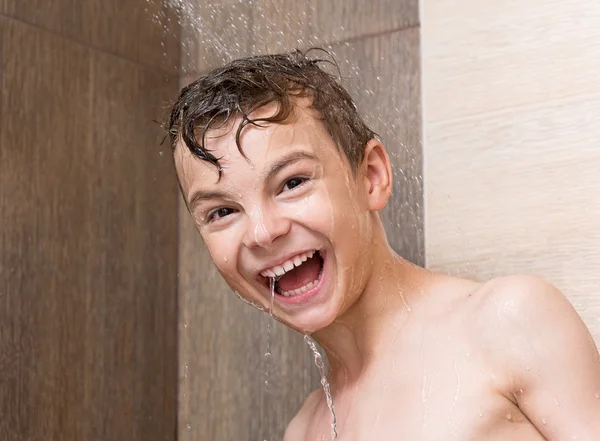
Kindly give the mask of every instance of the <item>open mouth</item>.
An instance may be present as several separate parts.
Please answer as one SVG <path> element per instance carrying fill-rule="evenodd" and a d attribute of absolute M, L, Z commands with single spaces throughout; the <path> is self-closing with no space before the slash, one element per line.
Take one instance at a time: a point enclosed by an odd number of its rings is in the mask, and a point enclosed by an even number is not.
<path fill-rule="evenodd" d="M 264 280 L 264 284 L 270 289 L 270 279 L 275 278 L 275 293 L 285 298 L 289 298 L 300 297 L 314 289 L 319 283 L 323 274 L 324 260 L 324 254 L 321 250 L 316 250 L 298 255 L 291 261 L 286 262 L 282 267 L 278 267 L 275 271 L 266 271 L 260 274 Z"/>

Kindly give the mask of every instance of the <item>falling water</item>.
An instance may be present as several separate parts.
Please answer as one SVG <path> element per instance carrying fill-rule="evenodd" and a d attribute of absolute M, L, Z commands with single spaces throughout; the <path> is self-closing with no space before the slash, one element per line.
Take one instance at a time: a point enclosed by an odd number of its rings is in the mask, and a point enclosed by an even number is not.
<path fill-rule="evenodd" d="M 272 327 L 274 324 L 274 318 L 273 314 L 274 304 L 275 286 L 276 278 L 270 278 L 270 284 L 271 298 L 269 310 L 269 314 L 270 318 L 267 324 L 267 344 L 266 351 L 264 355 L 265 365 L 265 379 L 264 383 L 265 387 L 265 392 L 269 394 L 269 388 L 270 384 L 269 380 L 270 370 L 270 361 L 272 356 L 271 351 Z M 263 441 L 267 441 L 266 437 Z M 270 424 L 268 424 L 270 430 Z"/>
<path fill-rule="evenodd" d="M 326 396 L 326 401 L 332 417 L 332 421 L 331 425 L 332 429 L 332 439 L 333 441 L 337 440 L 337 424 L 333 401 L 328 381 L 325 373 L 325 369 L 322 356 L 319 351 L 314 340 L 308 334 L 303 337 L 305 341 L 309 346 L 313 353 L 316 365 L 319 371 L 322 386 Z"/>
<path fill-rule="evenodd" d="M 273 312 L 274 302 L 275 282 L 275 278 L 270 278 L 271 301 L 270 305 L 269 312 L 270 319 L 267 324 L 267 347 L 266 351 L 264 355 L 265 361 L 265 391 L 268 392 L 269 390 L 269 372 L 271 355 L 271 329 L 274 322 Z"/>

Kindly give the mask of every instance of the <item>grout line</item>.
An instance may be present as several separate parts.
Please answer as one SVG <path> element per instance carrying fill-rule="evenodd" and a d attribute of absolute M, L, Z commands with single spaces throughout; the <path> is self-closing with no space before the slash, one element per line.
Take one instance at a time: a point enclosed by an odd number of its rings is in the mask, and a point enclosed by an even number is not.
<path fill-rule="evenodd" d="M 321 43 L 325 46 L 326 44 L 330 46 L 343 44 L 353 42 L 359 40 L 373 38 L 383 36 L 397 32 L 399 32 L 417 28 L 420 28 L 420 24 L 412 24 L 405 26 L 400 26 L 400 27 L 378 32 L 368 33 L 355 36 L 340 40 L 336 40 L 329 42 Z"/>
<path fill-rule="evenodd" d="M 379 32 L 369 33 L 359 35 L 340 40 L 336 40 L 329 42 L 317 43 L 322 47 L 344 44 L 364 39 L 379 37 L 398 32 L 414 29 L 420 29 L 420 23 L 412 24 Z M 192 76 L 197 78 L 213 69 L 209 68 L 205 70 L 196 70 L 179 73 L 179 79 L 181 79 Z M 312 45 L 309 47 L 314 47 L 317 45 Z M 251 27 L 251 33 L 253 30 Z M 307 47 L 303 49 L 309 48 Z"/>
<path fill-rule="evenodd" d="M 33 23 L 28 22 L 19 18 L 8 16 L 0 13 L 0 18 L 4 18 L 10 21 L 30 27 L 41 31 L 82 46 L 100 53 L 116 57 L 129 62 L 143 68 L 162 74 L 171 76 L 175 75 L 179 76 L 180 66 L 175 66 L 175 70 L 171 72 L 155 66 L 147 64 L 112 51 L 91 44 L 81 40 L 64 35 L 58 32 Z"/>

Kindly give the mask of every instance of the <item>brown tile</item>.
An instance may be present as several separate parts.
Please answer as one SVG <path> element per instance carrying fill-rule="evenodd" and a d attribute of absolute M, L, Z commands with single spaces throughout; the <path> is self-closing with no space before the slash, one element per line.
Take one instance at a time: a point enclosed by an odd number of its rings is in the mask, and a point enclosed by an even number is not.
<path fill-rule="evenodd" d="M 179 26 L 178 21 L 172 10 L 166 6 L 164 0 L 134 0 L 130 1 L 114 0 L 63 0 L 57 1 L 35 0 L 4 0 L 7 15 L 67 37 L 135 61 L 170 72 L 176 72 L 179 62 Z"/>
<path fill-rule="evenodd" d="M 329 1 L 311 0 L 313 8 L 312 33 L 319 42 L 337 42 L 369 34 L 376 34 L 419 25 L 419 7 L 418 0 L 345 0 Z"/>
<path fill-rule="evenodd" d="M 107 401 L 102 403 L 105 407 L 101 414 L 105 427 L 131 425 L 131 433 L 124 431 L 109 438 L 114 439 L 172 439 L 176 422 L 177 335 L 176 331 L 177 217 L 177 188 L 169 146 L 160 144 L 165 132 L 152 120 L 163 120 L 165 104 L 173 99 L 177 91 L 177 80 L 105 54 L 96 54 L 92 62 L 93 90 L 91 108 L 93 113 L 92 142 L 97 173 L 91 173 L 88 197 L 97 202 L 94 206 L 96 217 L 100 219 L 97 235 L 106 238 L 101 249 L 109 256 L 119 257 L 106 259 L 101 267 L 111 284 L 104 297 L 94 296 L 91 309 L 106 314 L 102 321 L 88 327 L 88 340 L 102 342 L 97 349 L 107 354 L 120 353 L 124 357 L 106 360 L 101 367 L 90 362 L 89 369 L 96 372 L 98 378 L 113 378 L 109 383 L 91 382 L 90 395 L 118 396 L 132 408 L 129 414 Z"/>
<path fill-rule="evenodd" d="M 0 268 L 0 296 L 4 307 L 0 309 L 0 365 L 3 369 L 0 391 L 1 412 L 0 439 L 175 439 L 176 342 L 175 328 L 176 250 L 176 188 L 170 169 L 170 159 L 156 149 L 161 132 L 150 120 L 157 115 L 157 107 L 174 92 L 162 77 L 135 64 L 93 50 L 19 22 L 0 18 L 2 81 L 0 116 L 0 223 Z"/>
<path fill-rule="evenodd" d="M 418 2 L 414 0 L 380 0 L 374 1 L 360 0 L 324 2 L 315 0 L 300 2 L 286 0 L 276 3 L 271 0 L 257 0 L 252 10 L 252 54 L 284 52 L 299 48 L 306 48 L 344 40 L 368 34 L 384 33 L 396 29 L 418 25 Z"/>
<path fill-rule="evenodd" d="M 186 5 L 182 35 L 182 60 L 184 73 L 204 72 L 238 57 L 268 53 L 286 52 L 298 48 L 306 48 L 367 34 L 387 32 L 391 30 L 418 25 L 418 6 L 416 0 L 403 1 L 383 0 L 372 2 L 357 0 L 350 2 L 310 2 L 258 0 L 251 5 L 233 0 L 220 0 L 207 6 L 197 1 Z"/>
<path fill-rule="evenodd" d="M 0 214 L 0 232 L 0 294 L 2 298 L 0 344 L 3 370 L 0 398 L 1 408 L 0 439 L 66 438 L 83 440 L 87 436 L 82 423 L 83 409 L 71 403 L 84 401 L 86 384 L 84 359 L 79 355 L 85 351 L 85 316 L 89 273 L 84 262 L 93 255 L 92 240 L 86 233 L 92 201 L 82 196 L 80 185 L 86 181 L 87 155 L 89 151 L 89 110 L 90 76 L 89 51 L 81 46 L 0 17 L 2 80 L 0 123 Z"/>
<path fill-rule="evenodd" d="M 193 0 L 186 3 L 181 13 L 182 31 L 181 37 L 182 51 L 181 59 L 182 67 L 182 74 L 200 72 L 204 72 L 234 59 L 249 55 L 251 18 L 251 7 L 250 3 L 233 0 L 219 0 L 212 2 L 208 6 L 205 1 Z"/>
<path fill-rule="evenodd" d="M 418 264 L 424 264 L 421 117 L 421 107 L 419 32 L 418 27 L 406 30 L 340 44 L 330 47 L 341 68 L 344 86 L 350 91 L 359 109 L 372 129 L 380 135 L 389 153 L 395 176 L 393 195 L 382 215 L 391 246 L 401 255 Z"/>
<path fill-rule="evenodd" d="M 298 2 L 290 0 L 275 2 L 271 0 L 258 0 L 253 3 L 251 36 L 252 40 L 252 54 L 260 54 L 286 52 L 298 48 L 304 48 L 317 43 L 318 36 L 313 35 L 311 23 L 314 17 L 314 9 L 309 1 Z"/>

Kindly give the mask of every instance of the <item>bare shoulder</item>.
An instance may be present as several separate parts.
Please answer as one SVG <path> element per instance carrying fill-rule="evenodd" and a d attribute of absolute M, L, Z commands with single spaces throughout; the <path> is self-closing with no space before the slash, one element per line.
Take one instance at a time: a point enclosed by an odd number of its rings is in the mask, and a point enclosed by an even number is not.
<path fill-rule="evenodd" d="M 289 424 L 285 432 L 284 441 L 304 441 L 308 424 L 318 404 L 322 390 L 318 389 L 309 394 L 305 400 L 299 411 Z"/>
<path fill-rule="evenodd" d="M 522 325 L 531 324 L 553 318 L 558 313 L 571 315 L 574 310 L 564 294 L 551 284 L 543 279 L 536 276 L 526 275 L 517 275 L 492 279 L 483 285 L 476 294 L 477 311 L 482 319 L 478 321 L 490 325 Z"/>
<path fill-rule="evenodd" d="M 555 346 L 557 341 L 562 341 L 567 337 L 588 340 L 592 340 L 583 321 L 563 293 L 553 285 L 539 277 L 527 275 L 517 275 L 493 279 L 483 285 L 473 296 L 473 321 L 471 322 L 472 330 L 483 350 L 489 354 L 492 364 L 507 371 L 511 368 L 510 364 L 523 359 L 530 354 L 534 353 L 537 347 Z M 570 343 L 578 343 L 572 339 Z"/>
<path fill-rule="evenodd" d="M 582 319 L 564 295 L 553 285 L 539 278 L 530 276 L 514 276 L 493 280 L 484 285 L 475 296 L 475 308 L 469 311 L 475 315 L 476 329 L 471 334 L 476 336 L 481 354 L 480 360 L 487 365 L 487 370 L 493 373 L 492 377 L 496 390 L 515 403 L 547 439 L 561 439 L 574 438 L 575 433 L 579 439 L 598 439 L 593 436 L 600 433 L 600 355 L 593 338 Z"/>
<path fill-rule="evenodd" d="M 526 275 L 516 275 L 492 279 L 482 285 L 472 297 L 473 305 L 472 313 L 474 317 L 473 324 L 479 334 L 485 337 L 500 336 L 504 339 L 537 328 L 544 327 L 550 324 L 559 325 L 579 318 L 573 307 L 561 291 L 545 280 L 536 276 Z M 562 319 L 557 323 L 557 317 Z"/>

